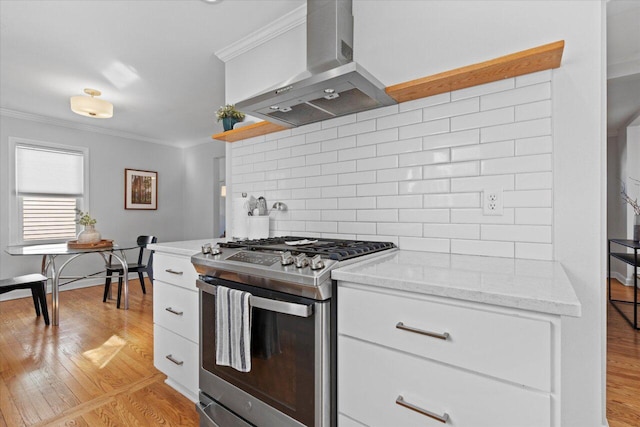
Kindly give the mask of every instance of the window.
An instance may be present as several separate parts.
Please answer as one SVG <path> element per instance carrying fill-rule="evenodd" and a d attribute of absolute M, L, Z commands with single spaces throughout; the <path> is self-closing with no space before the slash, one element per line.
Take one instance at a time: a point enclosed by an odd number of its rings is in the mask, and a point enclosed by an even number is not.
<path fill-rule="evenodd" d="M 87 160 L 87 149 L 29 141 L 15 140 L 13 143 L 15 159 L 14 209 L 16 220 L 12 221 L 13 229 L 13 241 L 19 243 L 42 243 L 69 240 L 76 236 L 76 209 L 81 209 L 85 201 L 85 167 Z"/>

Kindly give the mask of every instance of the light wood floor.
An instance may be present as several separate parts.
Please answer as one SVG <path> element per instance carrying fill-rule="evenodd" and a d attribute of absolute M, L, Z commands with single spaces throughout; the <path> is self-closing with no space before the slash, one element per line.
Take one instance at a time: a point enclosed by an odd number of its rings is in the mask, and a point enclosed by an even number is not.
<path fill-rule="evenodd" d="M 102 287 L 93 287 L 61 292 L 61 318 L 59 327 L 46 327 L 42 319 L 36 317 L 31 298 L 0 302 L 0 426 L 158 426 L 197 426 L 198 420 L 193 403 L 164 383 L 165 376 L 153 367 L 153 353 L 152 286 L 147 282 L 147 295 L 142 294 L 138 281 L 131 280 L 130 310 L 117 310 L 113 300 L 102 304 Z"/>
<path fill-rule="evenodd" d="M 59 426 L 197 426 L 197 416 L 192 403 L 164 383 L 165 376 L 153 367 L 152 287 L 147 283 L 147 295 L 143 296 L 137 281 L 132 281 L 130 310 L 117 310 L 114 302 L 102 303 L 102 287 L 95 287 L 61 292 L 61 321 L 59 327 L 45 327 L 41 317 L 36 319 L 31 298 L 0 302 L 0 426 L 48 425 Z M 608 335 L 607 416 L 611 427 L 640 427 L 640 332 L 632 330 L 618 312 L 608 305 Z M 632 296 L 630 289 L 615 282 L 613 293 L 616 298 Z"/>

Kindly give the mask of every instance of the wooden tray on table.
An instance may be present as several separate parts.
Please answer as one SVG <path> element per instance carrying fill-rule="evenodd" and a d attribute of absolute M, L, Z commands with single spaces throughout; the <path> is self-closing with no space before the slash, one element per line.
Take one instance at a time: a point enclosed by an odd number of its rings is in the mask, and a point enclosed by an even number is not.
<path fill-rule="evenodd" d="M 67 241 L 67 247 L 71 249 L 92 249 L 109 248 L 113 246 L 113 240 L 103 239 L 98 242 L 90 243 L 80 243 L 76 240 Z"/>

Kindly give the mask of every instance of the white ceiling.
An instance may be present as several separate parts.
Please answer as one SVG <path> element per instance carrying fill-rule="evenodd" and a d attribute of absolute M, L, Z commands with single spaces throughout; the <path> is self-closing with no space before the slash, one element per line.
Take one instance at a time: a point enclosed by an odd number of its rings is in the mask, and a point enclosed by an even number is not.
<path fill-rule="evenodd" d="M 103 128 L 112 133 L 177 146 L 187 146 L 212 141 L 209 136 L 221 130 L 214 113 L 224 98 L 223 65 L 213 53 L 256 31 L 303 4 L 305 0 L 226 0 L 211 4 L 200 0 L 114 0 L 52 1 L 0 0 L 0 107 L 3 114 L 51 119 L 55 122 Z M 619 77 L 609 80 L 609 129 L 616 129 L 640 110 L 640 73 L 635 65 L 640 59 L 640 0 L 611 0 L 608 4 L 608 50 L 609 72 L 615 71 Z M 86 87 L 102 90 L 102 97 L 115 105 L 113 119 L 93 119 L 73 114 L 69 108 L 69 96 L 81 94 Z"/>

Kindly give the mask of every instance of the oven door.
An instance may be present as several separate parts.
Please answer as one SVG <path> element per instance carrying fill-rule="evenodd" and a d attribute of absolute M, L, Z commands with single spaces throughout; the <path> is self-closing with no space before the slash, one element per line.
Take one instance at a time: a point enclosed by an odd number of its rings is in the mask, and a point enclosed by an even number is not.
<path fill-rule="evenodd" d="M 197 284 L 200 291 L 200 372 L 199 376 L 201 392 L 250 423 L 263 427 L 272 426 L 329 426 L 330 405 L 329 318 L 330 301 L 317 301 L 207 276 L 206 281 L 198 280 Z M 218 285 L 250 292 L 252 309 L 251 318 L 251 371 L 240 372 L 230 367 L 217 365 L 215 360 L 216 326 L 215 322 L 216 290 Z"/>

